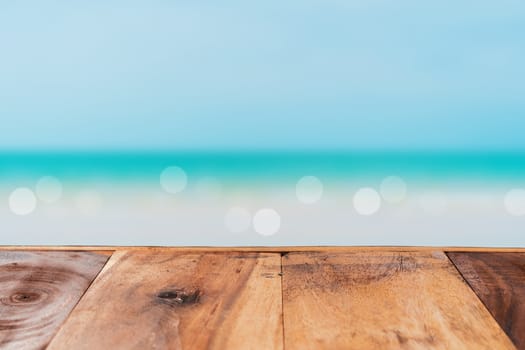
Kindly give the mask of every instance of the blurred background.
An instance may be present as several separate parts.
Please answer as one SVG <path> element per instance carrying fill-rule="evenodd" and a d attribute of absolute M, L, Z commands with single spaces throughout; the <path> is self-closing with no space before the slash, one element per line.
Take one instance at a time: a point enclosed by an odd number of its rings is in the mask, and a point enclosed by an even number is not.
<path fill-rule="evenodd" d="M 24 0 L 0 5 L 0 244 L 165 245 L 390 245 L 525 246 L 525 104 L 523 84 L 525 80 L 525 3 L 518 1 L 365 1 L 267 1 L 255 3 L 228 1 L 218 4 L 201 1 L 92 1 L 85 4 Z"/>

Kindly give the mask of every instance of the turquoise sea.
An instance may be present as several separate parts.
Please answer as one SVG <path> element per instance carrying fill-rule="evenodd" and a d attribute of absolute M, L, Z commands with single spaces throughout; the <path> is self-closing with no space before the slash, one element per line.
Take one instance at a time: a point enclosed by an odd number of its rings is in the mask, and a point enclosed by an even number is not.
<path fill-rule="evenodd" d="M 2 244 L 156 245 L 419 245 L 452 246 L 525 246 L 525 153 L 343 152 L 284 152 L 98 152 L 10 152 L 0 153 L 0 240 Z"/>
<path fill-rule="evenodd" d="M 176 153 L 162 152 L 128 152 L 124 153 L 112 152 L 78 152 L 24 153 L 18 152 L 0 153 L 0 181 L 3 186 L 17 185 L 45 175 L 51 174 L 68 182 L 100 181 L 109 182 L 117 186 L 132 182 L 157 183 L 159 173 L 167 166 L 176 165 L 184 169 L 189 176 L 214 176 L 230 184 L 247 184 L 261 182 L 272 183 L 293 180 L 306 174 L 314 174 L 329 181 L 345 181 L 351 179 L 379 179 L 392 173 L 418 184 L 433 183 L 459 183 L 463 185 L 500 185 L 504 186 L 510 183 L 519 183 L 525 181 L 525 153 L 514 153 L 494 152 L 490 153 L 474 152 L 469 153 L 403 152 L 276 152 L 180 152 Z"/>

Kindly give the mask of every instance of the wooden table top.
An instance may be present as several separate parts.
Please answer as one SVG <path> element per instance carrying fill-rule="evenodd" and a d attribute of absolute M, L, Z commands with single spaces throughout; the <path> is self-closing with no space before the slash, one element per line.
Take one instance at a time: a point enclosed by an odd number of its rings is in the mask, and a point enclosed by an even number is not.
<path fill-rule="evenodd" d="M 525 349 L 525 248 L 401 247 L 26 247 L 0 247 L 0 349 L 347 349 Z"/>

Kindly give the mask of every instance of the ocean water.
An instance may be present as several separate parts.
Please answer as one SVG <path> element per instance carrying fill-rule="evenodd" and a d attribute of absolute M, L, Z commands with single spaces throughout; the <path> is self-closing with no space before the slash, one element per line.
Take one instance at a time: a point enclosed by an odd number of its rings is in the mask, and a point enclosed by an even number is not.
<path fill-rule="evenodd" d="M 459 246 L 525 246 L 525 153 L 342 152 L 130 152 L 124 153 L 54 152 L 28 153 L 0 152 L 0 244 L 164 245 L 436 245 Z"/>

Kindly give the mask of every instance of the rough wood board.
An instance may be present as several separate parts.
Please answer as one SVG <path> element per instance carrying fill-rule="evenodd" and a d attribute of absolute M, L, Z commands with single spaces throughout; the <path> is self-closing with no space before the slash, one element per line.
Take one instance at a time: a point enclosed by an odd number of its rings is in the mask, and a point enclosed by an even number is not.
<path fill-rule="evenodd" d="M 285 347 L 291 349 L 489 349 L 514 349 L 512 343 L 458 273 L 443 252 L 376 252 L 372 251 L 349 253 L 291 253 L 283 256 L 283 292 Z"/>
<path fill-rule="evenodd" d="M 89 252 L 36 252 L 0 251 L 0 348 L 5 349 L 40 349 L 46 346 L 101 269 L 109 257 Z"/>
<path fill-rule="evenodd" d="M 257 349 L 281 349 L 283 345 L 280 264 L 280 254 L 232 253 L 183 254 L 166 251 L 118 251 L 113 256 L 52 342 L 49 349 Z"/>
<path fill-rule="evenodd" d="M 460 272 L 494 317 L 519 349 L 525 349 L 525 253 L 461 253 L 447 253 Z"/>

